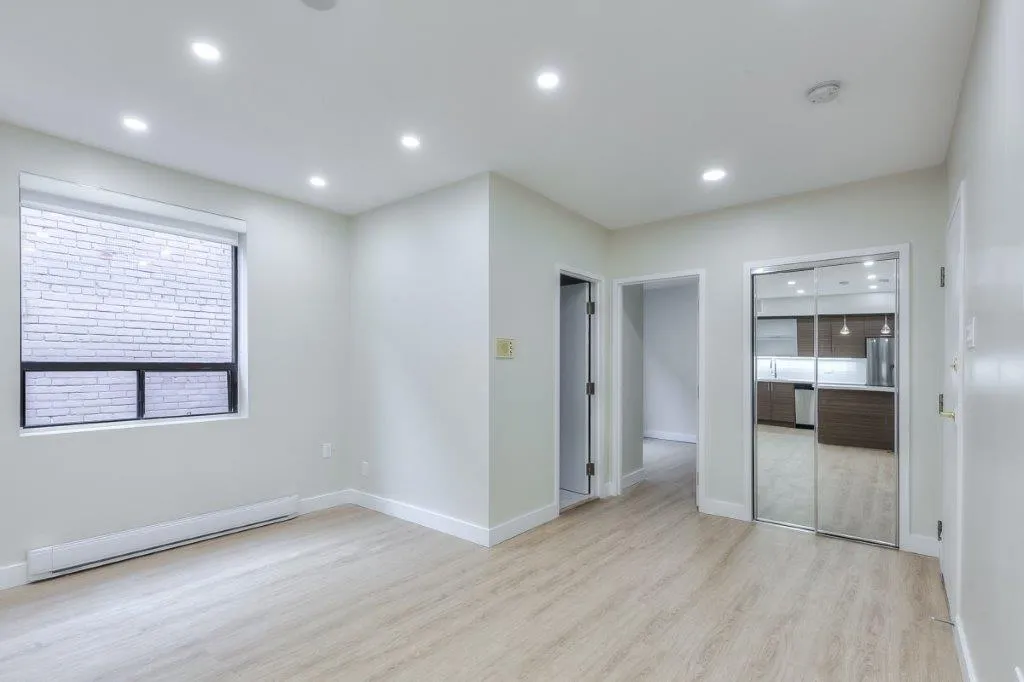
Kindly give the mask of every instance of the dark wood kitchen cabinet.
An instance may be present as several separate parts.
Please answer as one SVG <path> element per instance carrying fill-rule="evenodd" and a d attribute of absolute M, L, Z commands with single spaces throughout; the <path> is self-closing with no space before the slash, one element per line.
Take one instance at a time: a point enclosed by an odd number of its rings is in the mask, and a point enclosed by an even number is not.
<path fill-rule="evenodd" d="M 814 322 L 813 317 L 799 317 L 797 320 L 797 339 L 798 357 L 814 357 Z"/>
<path fill-rule="evenodd" d="M 895 411 L 894 394 L 889 392 L 834 389 L 819 389 L 817 393 L 818 407 L 818 442 L 824 444 L 894 451 L 896 415 Z"/>
<path fill-rule="evenodd" d="M 894 316 L 876 315 L 845 315 L 845 323 L 851 332 L 847 335 L 840 334 L 844 323 L 844 315 L 823 315 L 818 318 L 818 337 L 817 358 L 866 358 L 866 338 L 885 336 L 880 332 L 886 321 L 893 327 L 895 323 Z M 810 316 L 795 317 L 797 326 L 797 357 L 814 357 L 814 317 Z"/>
<path fill-rule="evenodd" d="M 795 427 L 796 418 L 795 395 L 795 384 L 783 382 L 770 382 L 758 381 L 757 386 L 757 422 L 766 423 Z"/>

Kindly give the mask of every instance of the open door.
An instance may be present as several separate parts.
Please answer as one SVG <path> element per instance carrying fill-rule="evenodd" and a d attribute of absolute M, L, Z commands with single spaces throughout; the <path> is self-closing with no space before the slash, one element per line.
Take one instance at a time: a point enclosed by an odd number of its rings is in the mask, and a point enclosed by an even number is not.
<path fill-rule="evenodd" d="M 939 408 L 943 421 L 943 495 L 942 518 L 937 532 L 940 542 L 940 564 L 948 599 L 951 619 L 956 622 L 959 612 L 961 537 L 960 519 L 962 479 L 962 424 L 958 422 L 961 400 L 963 364 L 963 335 L 962 269 L 963 225 L 962 204 L 959 197 L 947 231 L 947 264 L 944 277 L 945 297 L 945 361 L 943 391 Z"/>
<path fill-rule="evenodd" d="M 577 280 L 567 283 L 564 275 L 561 288 L 560 319 L 560 488 L 573 494 L 588 497 L 592 494 L 591 479 L 592 470 L 590 425 L 591 421 L 591 356 L 590 283 Z"/>

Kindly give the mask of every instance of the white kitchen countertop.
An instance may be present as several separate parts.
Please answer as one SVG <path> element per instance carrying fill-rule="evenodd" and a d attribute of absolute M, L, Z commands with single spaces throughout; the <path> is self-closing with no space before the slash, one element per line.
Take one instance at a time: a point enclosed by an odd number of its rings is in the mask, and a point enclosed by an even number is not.
<path fill-rule="evenodd" d="M 818 389 L 831 390 L 851 390 L 878 392 L 895 393 L 895 387 L 865 385 L 861 384 L 841 384 L 819 383 L 814 386 Z M 780 377 L 778 378 L 758 378 L 758 382 L 773 383 L 806 384 L 810 384 L 814 385 L 812 381 Z"/>
<path fill-rule="evenodd" d="M 878 392 L 894 393 L 896 388 L 889 386 L 855 385 L 849 384 L 830 384 L 820 383 L 816 385 L 818 389 L 835 390 L 852 390 Z"/>

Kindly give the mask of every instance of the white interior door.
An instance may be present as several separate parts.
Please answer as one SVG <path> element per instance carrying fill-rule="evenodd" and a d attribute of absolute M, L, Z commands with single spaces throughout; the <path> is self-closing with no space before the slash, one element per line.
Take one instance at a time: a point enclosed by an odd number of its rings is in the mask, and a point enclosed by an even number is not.
<path fill-rule="evenodd" d="M 587 306 L 589 295 L 589 284 L 561 285 L 560 346 L 560 488 L 585 495 L 590 495 L 587 467 L 589 459 L 589 397 L 586 392 L 586 386 L 589 379 L 589 340 Z"/>
<path fill-rule="evenodd" d="M 962 479 L 962 452 L 961 426 L 955 417 L 960 415 L 963 366 L 963 344 L 962 261 L 963 227 L 962 204 L 958 201 L 949 225 L 947 236 L 947 258 L 945 288 L 945 361 L 943 393 L 943 499 L 940 561 L 950 607 L 950 614 L 954 620 L 958 617 L 961 555 L 961 529 L 960 518 Z"/>

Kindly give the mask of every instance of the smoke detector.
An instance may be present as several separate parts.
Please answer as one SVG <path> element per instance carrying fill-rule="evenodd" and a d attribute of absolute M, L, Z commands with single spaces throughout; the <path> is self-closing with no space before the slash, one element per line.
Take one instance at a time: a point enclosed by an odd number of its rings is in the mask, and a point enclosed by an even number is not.
<path fill-rule="evenodd" d="M 841 84 L 837 81 L 825 81 L 814 86 L 809 89 L 806 94 L 807 100 L 813 104 L 823 104 L 831 102 L 838 98 L 841 88 Z"/>
<path fill-rule="evenodd" d="M 303 4 L 312 9 L 319 11 L 325 11 L 333 9 L 337 5 L 337 0 L 302 0 Z"/>

